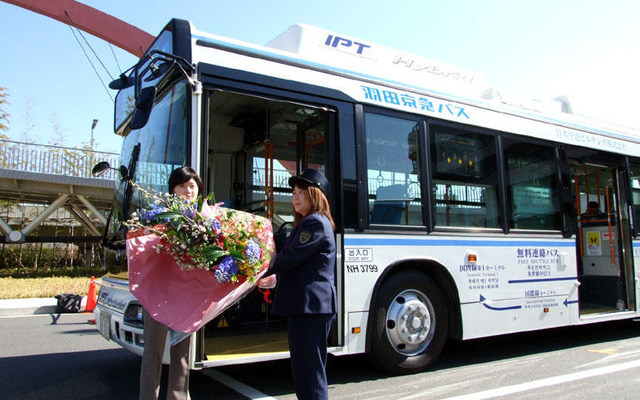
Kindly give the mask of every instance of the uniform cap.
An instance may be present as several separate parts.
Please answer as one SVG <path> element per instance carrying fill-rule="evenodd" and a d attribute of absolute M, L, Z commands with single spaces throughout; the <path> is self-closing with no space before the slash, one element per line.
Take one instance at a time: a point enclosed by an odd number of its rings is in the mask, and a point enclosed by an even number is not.
<path fill-rule="evenodd" d="M 303 182 L 308 185 L 316 186 L 326 195 L 328 194 L 329 184 L 328 180 L 323 174 L 316 170 L 310 169 L 306 169 L 302 174 L 289 178 L 289 186 L 294 187 L 296 183 Z"/>

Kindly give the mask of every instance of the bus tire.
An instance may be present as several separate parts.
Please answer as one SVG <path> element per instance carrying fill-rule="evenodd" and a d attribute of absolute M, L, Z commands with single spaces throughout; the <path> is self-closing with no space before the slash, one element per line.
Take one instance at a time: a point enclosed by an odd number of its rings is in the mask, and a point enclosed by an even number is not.
<path fill-rule="evenodd" d="M 381 288 L 378 294 L 373 314 L 373 330 L 370 336 L 370 347 L 369 356 L 381 368 L 393 374 L 409 374 L 425 370 L 435 362 L 445 344 L 448 328 L 448 317 L 444 296 L 436 283 L 426 275 L 416 271 L 405 271 L 392 276 Z"/>

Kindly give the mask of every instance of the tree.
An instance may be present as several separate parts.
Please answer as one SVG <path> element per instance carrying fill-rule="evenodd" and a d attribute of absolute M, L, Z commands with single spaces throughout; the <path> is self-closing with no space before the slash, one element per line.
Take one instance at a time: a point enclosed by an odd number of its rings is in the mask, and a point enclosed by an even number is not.
<path fill-rule="evenodd" d="M 36 143 L 36 139 L 33 137 L 32 133 L 36 127 L 33 116 L 33 112 L 35 101 L 32 97 L 26 97 L 26 101 L 24 107 L 24 118 L 25 124 L 24 128 L 21 132 L 21 136 L 20 140 L 27 143 Z"/>
<path fill-rule="evenodd" d="M 8 128 L 9 118 L 9 114 L 4 111 L 3 108 L 3 104 L 8 104 L 7 98 L 9 96 L 4 87 L 0 87 L 0 131 L 10 129 Z"/>
<path fill-rule="evenodd" d="M 62 128 L 55 114 L 52 114 L 49 119 L 51 123 L 54 135 L 52 143 L 50 140 L 50 144 L 61 146 L 64 146 L 64 144 L 66 137 Z"/>

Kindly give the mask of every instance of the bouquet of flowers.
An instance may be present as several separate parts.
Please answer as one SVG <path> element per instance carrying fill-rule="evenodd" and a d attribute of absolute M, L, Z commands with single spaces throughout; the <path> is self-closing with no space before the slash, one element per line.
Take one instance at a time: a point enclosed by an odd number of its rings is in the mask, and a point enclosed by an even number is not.
<path fill-rule="evenodd" d="M 125 224 L 134 230 L 129 235 L 147 234 L 152 233 L 161 238 L 161 242 L 155 245 L 156 252 L 168 252 L 182 270 L 202 269 L 213 271 L 219 283 L 237 283 L 240 277 L 246 277 L 253 282 L 257 273 L 269 265 L 270 256 L 273 251 L 271 236 L 271 227 L 269 221 L 247 213 L 216 206 L 211 207 L 201 199 L 194 204 L 174 195 L 145 190 L 136 186 L 152 202 L 149 208 L 137 210 Z"/>
<path fill-rule="evenodd" d="M 256 281 L 267 269 L 272 255 L 275 251 L 270 220 L 252 214 L 208 204 L 200 200 L 196 203 L 189 203 L 176 196 L 148 191 L 137 187 L 150 202 L 149 208 L 138 210 L 126 224 L 130 227 L 127 237 L 127 249 L 130 291 L 155 320 L 166 325 L 174 331 L 182 332 L 172 344 L 198 329 L 238 301 L 255 287 Z"/>

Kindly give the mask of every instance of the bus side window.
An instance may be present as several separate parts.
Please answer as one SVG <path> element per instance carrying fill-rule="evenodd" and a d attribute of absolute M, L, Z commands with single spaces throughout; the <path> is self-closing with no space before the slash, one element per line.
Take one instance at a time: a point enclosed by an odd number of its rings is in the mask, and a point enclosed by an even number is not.
<path fill-rule="evenodd" d="M 491 135 L 465 131 L 460 129 L 431 125 L 432 158 L 434 166 L 433 185 L 433 193 L 435 208 L 435 226 L 452 227 L 497 228 L 499 224 L 498 187 L 495 142 L 495 137 Z"/>
<path fill-rule="evenodd" d="M 561 230 L 561 222 L 557 176 L 557 170 L 553 147 L 524 142 L 520 139 L 504 138 L 503 142 L 507 179 L 507 191 L 509 198 L 509 208 L 510 228 L 515 229 L 550 230 Z"/>
<path fill-rule="evenodd" d="M 367 113 L 365 117 L 366 131 L 369 214 L 369 220 L 371 224 L 391 225 L 423 225 L 421 193 L 419 182 L 420 170 L 419 172 L 417 137 L 420 130 L 418 122 L 414 120 L 406 119 L 371 113 Z"/>

